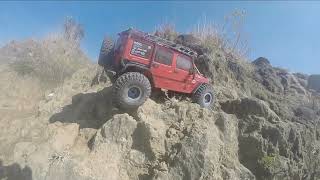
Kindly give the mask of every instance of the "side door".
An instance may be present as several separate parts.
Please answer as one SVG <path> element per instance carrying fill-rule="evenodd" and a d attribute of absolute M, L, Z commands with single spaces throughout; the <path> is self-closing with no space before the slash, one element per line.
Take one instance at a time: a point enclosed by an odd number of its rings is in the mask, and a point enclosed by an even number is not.
<path fill-rule="evenodd" d="M 160 88 L 171 90 L 175 90 L 172 88 L 172 84 L 175 84 L 174 79 L 172 79 L 173 75 L 173 64 L 174 52 L 170 50 L 163 48 L 159 46 L 156 46 L 156 47 L 152 63 L 151 64 L 151 72 L 153 76 L 153 79 L 155 87 Z"/>
<path fill-rule="evenodd" d="M 128 40 L 126 44 L 125 50 L 123 58 L 126 59 L 130 60 L 132 62 L 141 63 L 139 64 L 149 65 L 151 61 L 150 61 L 152 58 L 152 54 L 154 47 L 155 46 L 151 43 L 141 39 L 137 38 L 128 38 Z"/>
<path fill-rule="evenodd" d="M 196 82 L 193 77 L 194 75 L 190 73 L 191 68 L 192 70 L 193 65 L 192 60 L 191 58 L 181 54 L 177 54 L 177 55 L 174 62 L 174 69 L 173 71 L 175 75 L 173 77 L 179 89 L 177 91 L 181 92 L 190 93 L 191 93 L 194 88 L 195 85 L 196 87 Z"/>

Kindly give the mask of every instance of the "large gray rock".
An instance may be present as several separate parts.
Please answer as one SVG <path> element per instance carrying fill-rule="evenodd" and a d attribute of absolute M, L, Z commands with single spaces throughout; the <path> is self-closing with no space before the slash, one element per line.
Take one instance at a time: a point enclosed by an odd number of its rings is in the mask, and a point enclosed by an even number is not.
<path fill-rule="evenodd" d="M 310 75 L 308 79 L 308 88 L 311 89 L 315 90 L 316 91 L 320 92 L 320 75 Z"/>
<path fill-rule="evenodd" d="M 269 60 L 263 57 L 260 57 L 258 58 L 252 62 L 254 65 L 262 67 L 267 67 L 265 66 L 270 67 L 271 65 L 271 64 Z"/>
<path fill-rule="evenodd" d="M 215 114 L 205 109 L 200 109 L 196 104 L 189 104 L 179 103 L 173 107 L 175 107 L 175 117 L 179 117 L 179 123 L 172 124 L 167 131 L 166 145 L 167 143 L 166 162 L 168 167 L 168 171 L 164 173 L 167 179 L 234 179 L 255 179 L 251 172 L 242 165 L 240 163 L 237 158 L 238 154 L 237 135 L 238 137 L 237 126 L 237 122 L 234 116 L 230 116 L 224 113 L 219 113 Z"/>
<path fill-rule="evenodd" d="M 256 71 L 254 74 L 254 79 L 263 85 L 265 88 L 274 93 L 283 93 L 287 87 L 288 86 L 288 82 L 285 76 L 288 73 L 285 71 L 273 68 L 269 61 L 265 58 L 261 57 L 252 62 L 255 65 Z"/>
<path fill-rule="evenodd" d="M 74 168 L 76 172 L 81 174 L 81 176 L 90 179 L 110 179 L 115 180 L 126 179 L 130 179 L 128 174 L 130 173 L 129 166 L 130 157 L 134 156 L 137 162 L 140 159 L 144 160 L 144 155 L 140 153 L 131 152 L 131 147 L 133 143 L 133 139 L 132 136 L 137 127 L 137 123 L 132 117 L 127 114 L 118 114 L 104 124 L 101 129 L 98 130 L 90 145 L 91 151 L 80 163 L 76 164 Z M 135 171 L 131 173 L 136 173 Z"/>
<path fill-rule="evenodd" d="M 97 133 L 94 140 L 92 148 L 94 149 L 97 148 L 102 145 L 111 144 L 117 144 L 123 147 L 124 148 L 130 148 L 132 145 L 132 135 L 137 127 L 137 123 L 132 117 L 127 114 L 118 114 L 120 115 L 115 115 L 111 120 L 107 121 Z"/>
<path fill-rule="evenodd" d="M 118 114 L 104 124 L 97 132 L 91 143 L 91 151 L 89 156 L 83 160 L 80 164 L 75 167 L 76 172 L 83 172 L 83 176 L 97 179 L 113 179 L 117 180 L 128 179 L 137 179 L 145 177 L 152 177 L 149 173 L 150 163 L 152 168 L 154 168 L 160 164 L 159 159 L 165 155 L 165 146 L 164 141 L 166 130 L 165 132 L 166 127 L 161 119 L 154 119 L 154 115 L 158 115 L 150 112 L 156 110 L 158 105 L 152 101 L 149 101 L 145 104 L 154 105 L 141 107 L 137 113 L 138 121 L 128 114 Z M 108 162 L 105 165 L 101 166 L 100 162 Z M 98 162 L 100 166 L 92 166 Z"/>
<path fill-rule="evenodd" d="M 235 114 L 240 118 L 241 118 L 245 117 L 249 115 L 253 115 L 263 117 L 267 119 L 271 122 L 274 123 L 274 122 L 278 122 L 280 119 L 276 113 L 269 108 L 268 104 L 263 101 L 258 99 L 248 98 L 243 98 L 236 100 L 232 100 L 221 103 L 221 106 L 224 111 L 228 113 Z"/>
<path fill-rule="evenodd" d="M 238 161 L 238 150 L 237 137 L 238 139 L 237 123 L 235 116 L 219 113 L 215 114 L 205 109 L 201 109 L 198 105 L 185 102 L 178 102 L 172 101 L 169 106 L 163 107 L 149 99 L 144 105 L 140 107 L 135 115 L 135 119 L 127 114 L 122 114 L 116 115 L 105 123 L 97 132 L 91 143 L 91 153 L 83 160 L 73 167 L 73 173 L 69 176 L 76 174 L 81 174 L 81 178 L 96 179 L 152 179 L 156 180 L 183 179 L 254 179 L 253 174 Z"/>
<path fill-rule="evenodd" d="M 306 94 L 306 88 L 305 90 L 306 84 L 305 79 L 306 77 L 301 74 L 292 74 L 290 73 L 286 70 L 279 68 L 272 67 L 268 59 L 261 57 L 252 62 L 252 63 L 255 67 L 256 70 L 254 74 L 254 79 L 258 82 L 262 84 L 265 88 L 273 93 L 280 94 L 284 93 L 285 95 L 289 92 L 294 92 L 302 94 Z"/>
<path fill-rule="evenodd" d="M 240 162 L 252 172 L 253 172 L 258 179 L 302 179 L 307 177 L 313 179 L 319 176 L 313 172 L 319 171 L 318 163 L 319 165 L 318 157 L 316 161 L 310 161 L 310 157 L 315 157 L 319 156 L 316 152 L 320 151 L 319 146 L 319 142 L 317 139 L 317 131 L 308 128 L 315 125 L 315 130 L 319 125 L 319 119 L 312 109 L 304 107 L 297 108 L 293 116 L 300 119 L 299 123 L 304 122 L 303 124 L 293 123 L 281 118 L 273 112 L 267 104 L 260 100 L 245 98 L 238 100 L 232 100 L 221 103 L 221 107 L 225 112 L 236 115 L 239 119 L 239 156 Z M 312 154 L 309 150 L 313 149 Z"/>

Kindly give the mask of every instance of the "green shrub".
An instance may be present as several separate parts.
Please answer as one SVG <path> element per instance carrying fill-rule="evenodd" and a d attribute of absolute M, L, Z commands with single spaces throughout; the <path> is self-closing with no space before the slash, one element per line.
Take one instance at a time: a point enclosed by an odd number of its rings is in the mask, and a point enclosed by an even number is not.
<path fill-rule="evenodd" d="M 259 161 L 260 164 L 266 169 L 275 169 L 275 167 L 276 167 L 278 158 L 276 154 L 269 154 L 271 155 L 266 155 L 262 157 Z"/>
<path fill-rule="evenodd" d="M 32 74 L 34 72 L 34 68 L 32 64 L 32 63 L 29 62 L 24 60 L 20 60 L 22 61 L 15 61 L 12 63 L 10 65 L 11 68 L 20 75 L 22 75 L 23 76 Z"/>

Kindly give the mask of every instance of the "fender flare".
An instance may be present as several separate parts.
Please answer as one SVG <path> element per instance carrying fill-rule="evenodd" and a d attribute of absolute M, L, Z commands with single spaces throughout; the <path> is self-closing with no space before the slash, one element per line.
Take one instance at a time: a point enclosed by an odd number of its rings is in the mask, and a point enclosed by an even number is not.
<path fill-rule="evenodd" d="M 142 64 L 137 62 L 128 61 L 126 59 L 122 59 L 120 63 L 121 63 L 121 66 L 122 68 L 120 69 L 120 71 L 119 71 L 119 75 L 123 74 L 124 73 L 127 72 L 127 69 L 132 67 L 137 68 L 138 70 L 137 72 L 144 73 L 147 77 L 152 85 L 154 86 L 154 80 L 151 74 L 151 72 L 150 72 L 150 66 L 149 65 Z M 145 74 L 145 72 L 148 72 Z M 147 73 L 148 75 L 146 75 Z M 127 62 L 126 61 L 127 61 Z"/>
<path fill-rule="evenodd" d="M 122 58 L 121 63 L 122 67 L 120 71 L 120 73 L 122 73 L 126 71 L 129 67 L 135 67 L 140 68 L 144 70 L 149 70 L 150 68 L 146 65 L 140 63 L 128 61 L 127 64 L 125 61 L 127 60 L 123 59 Z"/>
<path fill-rule="evenodd" d="M 201 85 L 205 84 L 209 84 L 207 83 L 199 83 L 197 87 L 197 88 L 194 89 L 191 94 L 193 94 L 199 89 Z"/>

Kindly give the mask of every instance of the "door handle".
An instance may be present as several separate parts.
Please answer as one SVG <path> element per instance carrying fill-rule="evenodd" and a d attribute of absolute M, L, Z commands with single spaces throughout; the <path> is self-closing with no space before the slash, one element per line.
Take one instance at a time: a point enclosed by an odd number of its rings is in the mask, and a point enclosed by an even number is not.
<path fill-rule="evenodd" d="M 178 73 L 178 72 L 175 68 L 174 70 L 170 70 L 167 72 L 172 73 Z"/>
<path fill-rule="evenodd" d="M 155 68 L 158 68 L 159 66 L 159 64 L 154 63 L 151 65 Z"/>

